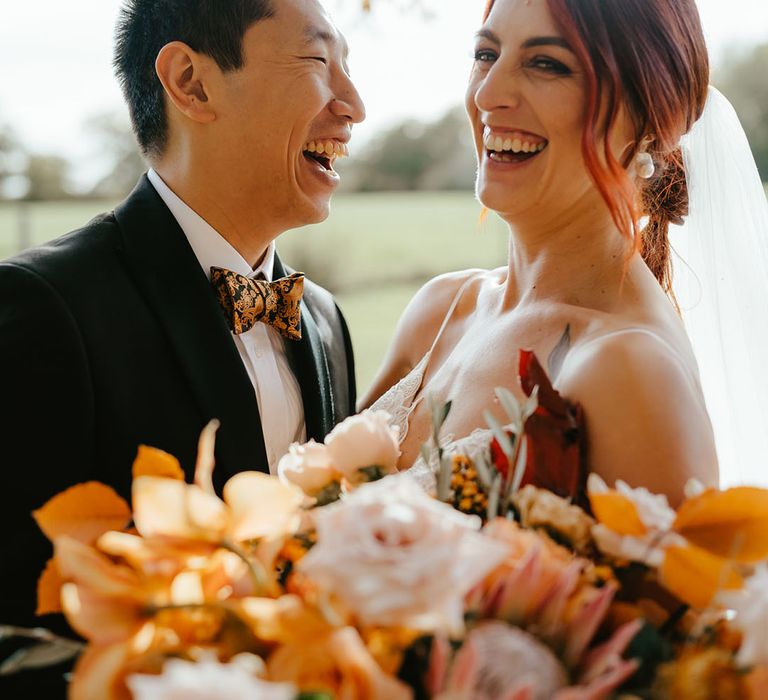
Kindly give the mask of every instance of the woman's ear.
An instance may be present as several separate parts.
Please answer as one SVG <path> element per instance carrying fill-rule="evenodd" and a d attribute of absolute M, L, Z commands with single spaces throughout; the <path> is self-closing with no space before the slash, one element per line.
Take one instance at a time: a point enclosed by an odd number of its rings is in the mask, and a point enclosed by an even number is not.
<path fill-rule="evenodd" d="M 217 117 L 209 100 L 206 88 L 204 70 L 208 60 L 183 42 L 175 41 L 164 46 L 159 53 L 155 63 L 156 72 L 169 100 L 178 111 L 193 121 L 201 124 L 213 122 Z"/>

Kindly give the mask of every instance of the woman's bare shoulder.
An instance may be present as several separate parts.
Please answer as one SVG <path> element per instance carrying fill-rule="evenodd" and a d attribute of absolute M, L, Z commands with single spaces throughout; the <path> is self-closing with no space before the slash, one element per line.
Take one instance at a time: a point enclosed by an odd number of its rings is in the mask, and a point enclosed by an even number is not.
<path fill-rule="evenodd" d="M 409 302 L 399 320 L 383 362 L 376 377 L 366 395 L 360 403 L 361 407 L 368 406 L 409 372 L 429 350 L 454 300 L 463 286 L 474 277 L 480 278 L 485 271 L 480 269 L 469 269 L 460 271 L 445 273 L 431 279 L 423 285 Z"/>
<path fill-rule="evenodd" d="M 653 491 L 665 493 L 675 502 L 681 499 L 684 485 L 692 476 L 716 486 L 717 464 L 713 433 L 701 391 L 695 362 L 679 348 L 675 338 L 651 328 L 636 327 L 611 331 L 595 337 L 573 348 L 558 383 L 562 393 L 583 406 L 588 431 L 590 467 L 610 482 L 620 478 L 632 484 L 645 486 Z"/>
<path fill-rule="evenodd" d="M 490 274 L 490 271 L 478 269 L 469 269 L 460 271 L 445 273 L 433 278 L 423 285 L 410 301 L 402 315 L 398 327 L 398 331 L 405 331 L 407 335 L 418 329 L 423 340 L 431 344 L 430 340 L 436 335 L 452 304 L 460 290 L 470 279 L 482 277 L 484 273 Z M 468 299 L 473 296 L 467 288 L 466 295 Z"/>

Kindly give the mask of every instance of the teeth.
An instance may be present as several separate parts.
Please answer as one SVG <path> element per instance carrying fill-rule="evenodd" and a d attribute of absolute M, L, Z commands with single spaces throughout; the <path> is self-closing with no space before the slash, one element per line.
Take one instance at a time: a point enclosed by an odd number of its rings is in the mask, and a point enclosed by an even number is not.
<path fill-rule="evenodd" d="M 510 151 L 514 153 L 536 153 L 541 151 L 547 146 L 546 142 L 536 143 L 525 141 L 519 137 L 512 138 L 510 137 L 504 138 L 492 134 L 489 132 L 484 135 L 484 145 L 489 150 L 499 152 Z"/>
<path fill-rule="evenodd" d="M 347 145 L 338 141 L 332 140 L 325 141 L 312 141 L 307 143 L 303 150 L 304 152 L 315 153 L 329 157 L 347 157 L 350 153 Z"/>

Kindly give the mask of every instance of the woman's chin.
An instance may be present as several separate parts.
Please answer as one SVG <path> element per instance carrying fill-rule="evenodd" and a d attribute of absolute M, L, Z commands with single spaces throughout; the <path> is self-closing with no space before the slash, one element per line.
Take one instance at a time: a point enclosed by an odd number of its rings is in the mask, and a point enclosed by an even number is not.
<path fill-rule="evenodd" d="M 528 208 L 525 202 L 525 198 L 516 193 L 514 196 L 510 196 L 509 188 L 500 187 L 494 183 L 488 183 L 478 182 L 476 188 L 476 197 L 481 204 L 487 209 L 493 212 L 505 220 L 514 218 Z"/>

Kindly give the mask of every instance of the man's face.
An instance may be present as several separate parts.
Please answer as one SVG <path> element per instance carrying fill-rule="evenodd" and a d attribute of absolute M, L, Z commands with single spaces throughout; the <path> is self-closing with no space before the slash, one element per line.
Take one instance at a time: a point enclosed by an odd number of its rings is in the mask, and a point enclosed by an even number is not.
<path fill-rule="evenodd" d="M 245 32 L 243 44 L 245 64 L 241 70 L 221 74 L 212 86 L 217 110 L 216 128 L 212 143 L 217 161 L 223 159 L 233 187 L 262 205 L 260 210 L 270 218 L 276 217 L 286 229 L 323 220 L 328 216 L 331 195 L 341 180 L 333 168 L 334 160 L 346 154 L 353 124 L 364 120 L 364 106 L 348 74 L 346 42 L 317 0 L 280 0 L 274 3 L 274 17 L 256 23 Z"/>

